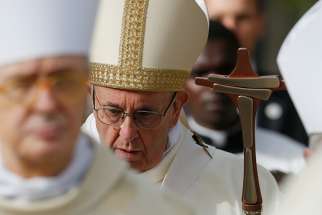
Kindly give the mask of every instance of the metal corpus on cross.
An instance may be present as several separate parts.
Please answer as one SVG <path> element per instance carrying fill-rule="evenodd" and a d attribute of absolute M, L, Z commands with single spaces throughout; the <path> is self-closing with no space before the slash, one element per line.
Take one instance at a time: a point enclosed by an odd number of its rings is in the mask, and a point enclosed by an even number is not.
<path fill-rule="evenodd" d="M 242 205 L 245 214 L 258 215 L 262 213 L 262 199 L 258 177 L 256 161 L 255 134 L 255 117 L 257 108 L 261 100 L 268 100 L 274 90 L 285 90 L 285 85 L 283 81 L 281 81 L 277 75 L 259 76 L 253 71 L 250 60 L 247 48 L 239 48 L 237 55 L 237 63 L 232 73 L 228 76 L 222 75 L 210 75 L 206 78 L 202 77 L 197 77 L 195 81 L 196 84 L 213 88 L 215 92 L 227 94 L 233 100 L 239 111 L 243 136 L 244 156 L 244 173 L 243 182 Z"/>

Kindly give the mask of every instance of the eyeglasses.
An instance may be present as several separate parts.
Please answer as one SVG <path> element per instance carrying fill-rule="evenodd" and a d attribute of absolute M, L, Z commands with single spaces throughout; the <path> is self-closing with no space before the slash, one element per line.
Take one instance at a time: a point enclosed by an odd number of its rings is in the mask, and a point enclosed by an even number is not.
<path fill-rule="evenodd" d="M 98 119 L 104 124 L 111 125 L 116 128 L 120 128 L 122 124 L 127 116 L 132 117 L 137 128 L 150 129 L 155 128 L 159 126 L 161 122 L 163 117 L 165 117 L 172 104 L 174 103 L 176 96 L 175 92 L 172 97 L 170 102 L 162 113 L 154 111 L 147 111 L 141 110 L 130 113 L 126 112 L 122 109 L 107 105 L 101 105 L 99 100 L 95 94 L 95 89 L 93 86 L 93 102 L 94 110 L 96 111 Z M 95 106 L 96 100 L 100 107 Z"/>
<path fill-rule="evenodd" d="M 36 100 L 38 91 L 46 90 L 50 89 L 53 94 L 56 98 L 62 102 L 67 103 L 73 103 L 77 101 L 85 95 L 86 91 L 87 77 L 86 73 L 78 71 L 67 71 L 65 72 L 54 72 L 47 75 L 40 75 L 36 74 L 24 76 L 15 77 L 5 81 L 4 83 L 0 84 L 0 96 L 5 98 L 10 101 L 21 104 L 30 104 Z"/>

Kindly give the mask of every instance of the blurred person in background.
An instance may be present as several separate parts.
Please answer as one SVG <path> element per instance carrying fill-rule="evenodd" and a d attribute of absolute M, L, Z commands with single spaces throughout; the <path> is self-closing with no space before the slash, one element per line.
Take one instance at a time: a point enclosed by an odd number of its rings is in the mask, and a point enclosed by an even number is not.
<path fill-rule="evenodd" d="M 192 214 L 189 210 L 176 200 L 166 194 L 161 194 L 147 183 L 141 183 L 134 174 L 128 172 L 127 165 L 115 158 L 108 149 L 96 143 L 86 135 L 80 132 L 81 118 L 84 110 L 85 98 L 87 92 L 88 62 L 87 58 L 96 11 L 98 1 L 78 0 L 30 0 L 26 1 L 14 0 L 0 0 L 0 26 L 1 30 L 0 51 L 0 205 L 0 215 L 42 215 L 75 214 L 79 215 L 124 214 Z M 146 204 L 150 200 L 154 205 Z"/>
<path fill-rule="evenodd" d="M 240 42 L 241 47 L 245 47 L 248 48 L 253 58 L 253 65 L 257 74 L 270 74 L 270 71 L 266 71 L 259 67 L 255 59 L 258 52 L 257 45 L 262 39 L 265 33 L 265 27 L 267 20 L 265 9 L 267 3 L 266 0 L 205 0 L 208 8 L 210 18 L 219 21 L 227 28 L 236 34 Z M 282 91 L 280 92 L 274 92 L 269 100 L 262 103 L 258 111 L 257 118 L 257 122 L 260 128 L 261 127 L 274 130 L 290 137 L 307 146 L 308 138 L 301 121 L 291 99 L 286 91 Z"/>
<path fill-rule="evenodd" d="M 264 32 L 264 23 L 265 19 L 264 8 L 264 0 L 205 0 L 207 5 L 210 19 L 216 20 L 222 23 L 225 27 L 234 32 L 237 36 L 240 42 L 242 47 L 248 48 L 252 54 L 255 50 L 256 44 L 263 34 Z"/>
<path fill-rule="evenodd" d="M 185 107 L 188 117 L 188 121 L 191 128 L 201 136 L 205 143 L 226 151 L 237 154 L 242 155 L 243 150 L 242 133 L 239 116 L 235 106 L 229 97 L 223 94 L 213 92 L 211 88 L 199 86 L 194 83 L 194 77 L 206 77 L 212 74 L 229 75 L 234 68 L 236 63 L 237 51 L 239 47 L 239 43 L 234 33 L 229 30 L 219 23 L 215 21 L 211 21 L 209 30 L 208 41 L 205 49 L 199 57 L 193 67 L 191 76 L 187 82 L 186 89 L 190 99 Z M 297 173 L 304 165 L 304 160 L 303 156 L 304 146 L 288 137 L 278 133 L 266 129 L 256 128 L 256 141 L 257 161 L 266 168 L 271 171 L 279 182 L 285 174 L 290 174 Z"/>

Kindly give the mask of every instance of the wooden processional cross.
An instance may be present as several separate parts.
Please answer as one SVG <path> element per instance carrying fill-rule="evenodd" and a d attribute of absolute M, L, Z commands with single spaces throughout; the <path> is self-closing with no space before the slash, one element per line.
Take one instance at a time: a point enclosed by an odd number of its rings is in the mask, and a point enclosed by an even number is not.
<path fill-rule="evenodd" d="M 242 205 L 245 214 L 256 215 L 261 214 L 262 208 L 262 198 L 259 184 L 256 161 L 255 136 L 255 116 L 257 108 L 261 100 L 268 100 L 270 97 L 273 91 L 281 90 L 285 90 L 284 82 L 280 80 L 278 76 L 274 75 L 266 76 L 258 76 L 252 69 L 248 52 L 246 48 L 239 48 L 237 55 L 237 61 L 236 66 L 231 74 L 227 76 L 221 75 L 211 75 L 207 78 L 197 77 L 195 81 L 196 84 L 213 88 L 215 92 L 227 94 L 232 99 L 239 111 L 240 118 L 243 136 L 244 156 L 244 175 L 243 182 Z"/>

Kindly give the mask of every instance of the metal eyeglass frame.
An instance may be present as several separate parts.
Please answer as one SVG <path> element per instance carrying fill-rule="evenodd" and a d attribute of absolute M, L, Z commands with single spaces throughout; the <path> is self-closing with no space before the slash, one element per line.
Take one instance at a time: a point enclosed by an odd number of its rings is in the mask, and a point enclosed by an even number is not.
<path fill-rule="evenodd" d="M 161 118 L 160 122 L 158 123 L 154 126 L 148 127 L 140 126 L 135 119 L 135 113 L 137 112 L 131 113 L 125 112 L 124 110 L 120 109 L 122 112 L 121 116 L 118 120 L 117 122 L 108 124 L 104 122 L 98 117 L 101 123 L 108 125 L 114 125 L 118 124 L 121 119 L 122 121 L 120 125 L 122 125 L 122 124 L 127 116 L 132 117 L 133 117 L 134 121 L 135 124 L 137 128 L 151 129 L 155 128 L 159 126 L 161 122 L 163 117 L 165 117 L 172 104 L 174 103 L 176 96 L 176 92 L 174 92 L 171 98 L 170 102 L 167 106 L 165 110 L 161 113 L 154 111 L 136 111 L 138 112 L 153 113 L 151 114 L 159 115 Z M 98 98 L 95 93 L 95 86 L 93 86 L 92 91 L 92 100 L 94 111 L 99 112 L 97 111 L 105 109 L 104 107 L 98 108 L 97 108 L 95 104 L 95 100 L 97 100 L 98 104 L 101 106 L 102 106 Z M 116 127 L 119 128 L 119 126 Z"/>

